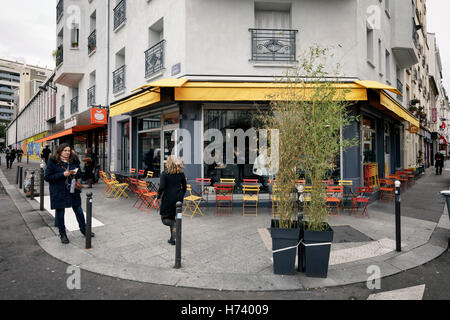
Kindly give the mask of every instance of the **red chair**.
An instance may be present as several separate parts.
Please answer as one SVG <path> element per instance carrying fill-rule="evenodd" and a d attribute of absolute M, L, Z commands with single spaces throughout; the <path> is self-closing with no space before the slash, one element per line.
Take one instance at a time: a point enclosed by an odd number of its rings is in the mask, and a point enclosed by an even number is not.
<path fill-rule="evenodd" d="M 135 168 L 131 168 L 130 171 L 130 173 L 136 173 L 136 169 Z"/>
<path fill-rule="evenodd" d="M 216 185 L 215 187 L 216 199 L 216 215 L 231 215 L 232 211 L 232 204 L 233 186 L 224 184 L 225 185 Z"/>
<path fill-rule="evenodd" d="M 328 212 L 328 216 L 340 216 L 340 206 L 343 196 L 344 187 L 342 186 L 328 186 L 326 189 L 327 196 L 326 201 L 327 209 L 331 209 L 332 210 Z"/>
<path fill-rule="evenodd" d="M 139 171 L 138 169 L 138 173 L 142 178 L 144 176 L 145 172 L 145 170 L 144 169 L 140 169 Z"/>
<path fill-rule="evenodd" d="M 395 175 L 396 179 L 400 181 L 401 181 L 401 186 L 402 190 L 406 190 L 408 183 L 408 174 L 404 172 L 400 171 L 397 171 Z M 388 178 L 391 178 L 389 175 Z"/>
<path fill-rule="evenodd" d="M 196 178 L 195 182 L 196 181 L 198 183 L 202 183 L 201 190 L 201 196 L 203 201 L 206 201 L 203 199 L 203 195 L 206 194 L 208 200 L 209 192 L 209 187 L 211 184 L 211 179 L 209 178 Z M 204 185 L 205 183 L 209 185 Z"/>
<path fill-rule="evenodd" d="M 258 179 L 243 179 L 243 184 L 250 183 L 258 183 Z"/>
<path fill-rule="evenodd" d="M 140 193 L 139 194 L 138 180 L 133 178 L 130 178 L 129 181 L 129 189 L 135 194 L 139 197 Z"/>
<path fill-rule="evenodd" d="M 380 200 L 383 200 L 384 197 L 387 193 L 389 200 L 390 201 L 392 201 L 394 199 L 394 195 L 395 189 L 394 182 L 390 179 L 379 179 L 380 185 Z"/>
<path fill-rule="evenodd" d="M 368 212 L 367 207 L 370 202 L 370 200 L 372 196 L 373 191 L 373 187 L 358 187 L 357 190 L 357 194 L 355 198 L 353 198 L 352 211 L 355 217 L 365 217 L 370 218 Z M 363 209 L 361 213 L 358 212 L 359 207 Z"/>
<path fill-rule="evenodd" d="M 138 184 L 141 196 L 138 200 L 141 199 L 141 204 L 139 208 L 139 209 L 143 210 L 140 208 L 144 205 L 143 209 L 148 208 L 147 213 L 149 213 L 152 208 L 158 209 L 159 208 L 159 204 L 157 198 L 157 192 L 150 192 L 145 181 L 138 180 Z"/>

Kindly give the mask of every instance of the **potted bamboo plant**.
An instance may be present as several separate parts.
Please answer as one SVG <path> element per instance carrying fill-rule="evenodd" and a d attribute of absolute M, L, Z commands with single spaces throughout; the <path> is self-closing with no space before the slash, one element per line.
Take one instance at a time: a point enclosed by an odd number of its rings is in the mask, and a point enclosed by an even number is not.
<path fill-rule="evenodd" d="M 271 98 L 270 110 L 262 120 L 266 129 L 278 129 L 278 167 L 272 192 L 277 204 L 278 219 L 272 219 L 271 230 L 273 249 L 274 274 L 293 274 L 295 270 L 295 257 L 299 241 L 300 227 L 304 228 L 304 239 L 307 276 L 327 277 L 330 248 L 333 237 L 333 231 L 327 221 L 326 191 L 322 182 L 327 172 L 333 169 L 334 161 L 339 154 L 341 147 L 346 148 L 355 144 L 356 140 L 341 140 L 340 130 L 348 125 L 355 118 L 350 116 L 345 96 L 347 92 L 339 88 L 339 80 L 330 80 L 331 72 L 325 71 L 330 68 L 326 60 L 332 56 L 331 49 L 314 46 L 301 56 L 297 67 L 280 80 L 280 89 Z M 307 181 L 311 183 L 308 205 L 304 212 L 306 219 L 301 223 L 297 219 L 298 210 L 296 209 L 298 170 L 303 171 Z"/>

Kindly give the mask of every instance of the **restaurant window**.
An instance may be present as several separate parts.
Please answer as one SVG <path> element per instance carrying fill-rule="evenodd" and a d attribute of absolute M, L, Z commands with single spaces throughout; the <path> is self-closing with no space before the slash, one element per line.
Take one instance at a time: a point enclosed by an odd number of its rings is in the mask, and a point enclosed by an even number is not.
<path fill-rule="evenodd" d="M 177 124 L 179 123 L 179 111 L 175 111 L 177 112 L 168 113 L 163 116 L 164 125 L 168 125 Z"/>
<path fill-rule="evenodd" d="M 156 131 L 144 132 L 139 134 L 139 148 L 140 152 L 139 157 L 139 169 L 143 169 L 154 172 L 154 177 L 159 177 L 161 169 L 161 130 L 154 130 Z"/>
<path fill-rule="evenodd" d="M 363 163 L 371 163 L 376 162 L 376 133 L 375 120 L 372 118 L 364 117 L 363 120 Z"/>
<path fill-rule="evenodd" d="M 159 128 L 161 127 L 161 116 L 160 114 L 157 114 L 153 115 L 147 116 L 141 119 L 139 119 L 138 124 L 138 131 L 142 131 L 147 130 Z"/>

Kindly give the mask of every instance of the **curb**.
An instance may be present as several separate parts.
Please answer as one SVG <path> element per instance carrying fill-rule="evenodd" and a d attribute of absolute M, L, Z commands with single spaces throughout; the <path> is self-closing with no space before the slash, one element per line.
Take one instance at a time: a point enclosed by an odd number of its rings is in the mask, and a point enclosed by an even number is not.
<path fill-rule="evenodd" d="M 15 186 L 10 184 L 0 167 L 0 181 L 25 221 L 26 225 L 41 248 L 55 258 L 65 263 L 78 266 L 83 270 L 102 275 L 139 282 L 189 288 L 235 291 L 285 291 L 340 286 L 366 282 L 371 274 L 367 272 L 369 266 L 377 265 L 381 269 L 380 279 L 420 266 L 442 255 L 448 249 L 448 230 L 436 225 L 430 238 L 427 243 L 400 253 L 392 252 L 372 258 L 331 266 L 328 273 L 328 279 L 309 278 L 299 273 L 293 276 L 240 274 L 232 273 L 188 273 L 180 269 L 166 269 L 110 260 L 93 256 L 90 250 L 84 250 L 72 244 L 63 246 L 60 242 L 56 228 L 51 227 L 55 221 L 51 216 L 39 210 L 39 202 L 29 200 Z M 443 215 L 448 219 L 444 206 Z"/>

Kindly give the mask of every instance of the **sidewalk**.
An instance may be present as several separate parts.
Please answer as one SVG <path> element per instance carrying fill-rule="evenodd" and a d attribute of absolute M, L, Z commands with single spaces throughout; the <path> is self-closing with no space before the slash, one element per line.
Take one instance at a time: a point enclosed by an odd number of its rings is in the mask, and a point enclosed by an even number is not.
<path fill-rule="evenodd" d="M 339 217 L 329 218 L 335 234 L 331 252 L 329 273 L 327 279 L 307 278 L 302 272 L 292 276 L 273 275 L 271 240 L 268 229 L 272 215 L 269 207 L 260 209 L 257 217 L 242 216 L 242 207 L 234 207 L 232 216 L 215 216 L 215 204 L 211 196 L 209 209 L 204 208 L 204 217 L 197 216 L 193 219 L 183 217 L 182 269 L 173 269 L 175 258 L 175 247 L 168 244 L 169 228 L 162 224 L 158 212 L 152 210 L 149 214 L 132 207 L 135 199 L 106 199 L 102 191 L 104 184 L 95 185 L 93 189 L 93 217 L 103 225 L 93 228 L 96 235 L 92 242 L 93 249 L 84 250 L 84 240 L 76 225 L 68 234 L 70 245 L 62 245 L 54 227 L 54 219 L 48 211 L 40 212 L 38 201 L 24 200 L 23 192 L 19 192 L 15 185 L 16 162 L 9 171 L 2 162 L 0 174 L 0 181 L 16 204 L 40 246 L 51 255 L 69 264 L 80 266 L 84 270 L 130 280 L 175 286 L 227 290 L 251 291 L 290 290 L 343 285 L 366 281 L 371 274 L 367 273 L 367 267 L 377 265 L 381 271 L 381 277 L 386 277 L 423 264 L 439 256 L 447 249 L 450 232 L 450 224 L 443 198 L 439 197 L 439 191 L 449 188 L 450 161 L 442 176 L 435 176 L 431 167 L 415 184 L 402 194 L 402 253 L 395 252 L 395 226 L 394 203 L 374 202 L 369 208 L 370 219 L 356 218 L 345 212 Z M 85 208 L 87 188 L 82 193 L 83 208 Z M 30 162 L 29 166 L 38 168 L 39 164 Z M 67 210 L 66 217 L 74 215 Z"/>

